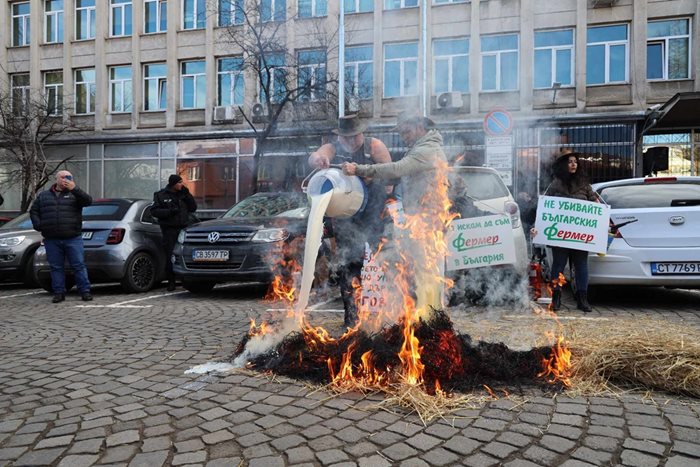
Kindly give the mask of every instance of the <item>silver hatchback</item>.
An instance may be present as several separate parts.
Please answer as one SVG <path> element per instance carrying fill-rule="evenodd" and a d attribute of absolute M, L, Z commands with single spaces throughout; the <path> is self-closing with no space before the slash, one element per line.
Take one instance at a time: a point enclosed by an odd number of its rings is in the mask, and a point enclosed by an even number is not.
<path fill-rule="evenodd" d="M 40 233 L 33 229 L 29 213 L 23 213 L 0 227 L 0 279 L 21 282 L 30 287 L 37 286 L 33 270 L 33 258 L 42 241 L 42 237 Z"/>

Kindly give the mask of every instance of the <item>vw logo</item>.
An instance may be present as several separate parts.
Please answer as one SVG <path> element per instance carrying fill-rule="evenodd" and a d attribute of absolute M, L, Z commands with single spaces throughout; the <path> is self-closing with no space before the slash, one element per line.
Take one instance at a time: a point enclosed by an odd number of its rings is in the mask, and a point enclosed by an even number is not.
<path fill-rule="evenodd" d="M 217 232 L 210 232 L 208 236 L 208 241 L 211 243 L 216 243 L 220 238 L 220 234 Z"/>
<path fill-rule="evenodd" d="M 684 223 L 686 221 L 685 220 L 684 216 L 673 216 L 669 218 L 669 223 L 672 225 L 679 225 Z"/>

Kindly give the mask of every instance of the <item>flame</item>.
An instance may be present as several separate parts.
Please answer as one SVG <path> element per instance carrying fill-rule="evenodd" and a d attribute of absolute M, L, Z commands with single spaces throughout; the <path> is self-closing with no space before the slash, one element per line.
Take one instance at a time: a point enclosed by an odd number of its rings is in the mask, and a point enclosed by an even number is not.
<path fill-rule="evenodd" d="M 559 335 L 556 340 L 555 344 L 552 348 L 549 358 L 542 358 L 543 371 L 538 374 L 538 377 L 544 377 L 548 382 L 552 384 L 560 382 L 567 388 L 571 387 L 571 351 L 568 346 L 568 342 L 565 342 L 563 335 Z"/>
<path fill-rule="evenodd" d="M 484 384 L 482 385 L 493 399 L 499 399 L 497 395 L 494 392 L 488 385 Z"/>
<path fill-rule="evenodd" d="M 270 328 L 268 324 L 264 321 L 257 327 L 256 322 L 252 317 L 250 321 L 251 321 L 248 333 L 249 337 L 260 336 L 270 333 Z"/>

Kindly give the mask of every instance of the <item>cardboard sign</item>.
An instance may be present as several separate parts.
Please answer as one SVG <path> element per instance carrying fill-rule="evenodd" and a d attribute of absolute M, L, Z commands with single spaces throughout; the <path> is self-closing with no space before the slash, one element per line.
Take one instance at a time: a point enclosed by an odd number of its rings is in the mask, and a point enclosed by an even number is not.
<path fill-rule="evenodd" d="M 370 249 L 368 244 L 365 242 L 365 253 L 361 276 L 362 291 L 359 306 L 359 310 L 366 310 L 372 313 L 377 313 L 386 307 L 386 276 L 382 266 Z"/>
<path fill-rule="evenodd" d="M 607 248 L 610 213 L 610 207 L 605 204 L 560 197 L 543 196 L 539 198 L 535 227 L 538 232 L 532 242 L 538 244 L 580 250 L 598 253 L 605 253 Z"/>
<path fill-rule="evenodd" d="M 481 217 L 462 219 L 452 222 L 449 227 L 446 238 L 448 249 L 446 264 L 447 270 L 453 270 L 474 268 L 504 264 L 512 264 L 516 262 L 515 244 L 510 217 L 503 215 L 493 215 Z"/>

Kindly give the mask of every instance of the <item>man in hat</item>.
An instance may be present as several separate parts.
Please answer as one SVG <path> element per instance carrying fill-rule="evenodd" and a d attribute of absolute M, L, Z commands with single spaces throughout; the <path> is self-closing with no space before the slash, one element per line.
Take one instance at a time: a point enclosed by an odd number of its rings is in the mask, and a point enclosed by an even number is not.
<path fill-rule="evenodd" d="M 353 327 L 358 320 L 358 312 L 354 297 L 353 282 L 360 284 L 366 242 L 373 252 L 379 243 L 384 227 L 381 214 L 384 208 L 388 188 L 377 180 L 365 179 L 367 190 L 367 202 L 363 211 L 348 219 L 332 219 L 332 228 L 336 240 L 337 254 L 340 266 L 338 272 L 341 295 L 344 305 L 346 326 Z M 328 168 L 332 163 L 352 162 L 366 164 L 390 163 L 391 159 L 388 149 L 379 139 L 363 136 L 364 126 L 357 115 L 355 114 L 338 118 L 338 128 L 332 131 L 339 137 L 336 142 L 323 145 L 309 156 L 308 164 L 313 168 Z"/>
<path fill-rule="evenodd" d="M 168 281 L 167 291 L 175 290 L 175 280 L 171 258 L 180 230 L 189 224 L 190 214 L 195 212 L 197 208 L 196 202 L 188 189 L 184 186 L 182 177 L 174 173 L 169 177 L 167 186 L 161 190 L 154 193 L 152 215 L 158 219 L 163 237 L 163 244 L 166 260 L 166 274 Z"/>

